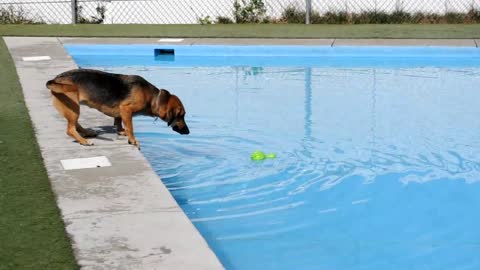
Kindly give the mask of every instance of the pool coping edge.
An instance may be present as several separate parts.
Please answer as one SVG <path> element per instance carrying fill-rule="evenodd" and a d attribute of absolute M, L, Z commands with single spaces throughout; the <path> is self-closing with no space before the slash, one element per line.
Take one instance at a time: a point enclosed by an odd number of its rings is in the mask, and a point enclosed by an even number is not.
<path fill-rule="evenodd" d="M 58 38 L 62 43 L 69 44 L 142 44 L 185 45 L 293 45 L 316 46 L 329 46 L 333 47 L 348 46 L 448 46 L 471 47 L 478 47 L 480 39 L 338 39 L 334 38 L 330 39 L 279 39 L 264 38 L 266 39 L 256 38 L 243 39 L 235 38 L 180 38 L 182 41 L 172 42 L 159 42 L 160 38 L 86 38 L 60 37 Z"/>

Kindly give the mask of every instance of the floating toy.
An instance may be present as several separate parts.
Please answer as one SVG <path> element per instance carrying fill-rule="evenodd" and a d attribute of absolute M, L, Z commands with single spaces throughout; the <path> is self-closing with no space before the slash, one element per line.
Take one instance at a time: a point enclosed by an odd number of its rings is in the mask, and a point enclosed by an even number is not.
<path fill-rule="evenodd" d="M 265 154 L 261 151 L 254 151 L 251 155 L 251 159 L 254 160 L 258 161 L 260 160 L 264 160 L 266 158 Z"/>
<path fill-rule="evenodd" d="M 258 151 L 254 151 L 251 155 L 251 159 L 257 161 L 263 160 L 267 158 L 268 159 L 272 159 L 276 158 L 276 154 L 275 153 L 271 153 L 265 154 L 264 152 L 257 150 Z"/>
<path fill-rule="evenodd" d="M 276 158 L 276 154 L 274 153 L 269 153 L 264 156 L 269 159 L 273 159 Z"/>

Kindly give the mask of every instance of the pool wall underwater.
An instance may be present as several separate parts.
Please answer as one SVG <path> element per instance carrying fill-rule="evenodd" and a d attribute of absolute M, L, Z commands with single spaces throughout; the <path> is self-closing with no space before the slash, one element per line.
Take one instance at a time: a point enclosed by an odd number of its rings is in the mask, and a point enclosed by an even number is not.
<path fill-rule="evenodd" d="M 453 67 L 464 66 L 480 67 L 480 49 L 467 47 L 411 47 L 405 46 L 399 47 L 395 46 L 385 47 L 362 47 L 344 46 L 340 47 L 320 46 L 250 46 L 186 45 L 63 45 L 74 58 L 76 62 L 86 65 L 116 66 L 126 63 L 131 65 L 188 66 L 248 66 L 252 65 L 263 66 L 300 66 L 323 67 L 360 67 L 364 66 L 379 67 L 411 67 L 434 66 L 438 67 L 447 66 Z M 156 55 L 155 50 L 173 50 L 175 55 Z"/>

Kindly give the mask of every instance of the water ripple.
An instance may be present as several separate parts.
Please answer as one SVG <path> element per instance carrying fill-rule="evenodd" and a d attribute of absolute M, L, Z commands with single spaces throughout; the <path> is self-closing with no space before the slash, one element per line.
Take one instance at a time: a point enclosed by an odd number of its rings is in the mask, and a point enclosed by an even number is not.
<path fill-rule="evenodd" d="M 391 263 L 406 266 L 398 269 L 419 269 L 401 262 L 435 255 L 440 260 L 453 253 L 466 255 L 461 261 L 472 261 L 473 249 L 463 244 L 472 239 L 480 239 L 477 227 L 478 214 L 474 207 L 480 203 L 478 184 L 480 180 L 479 138 L 480 120 L 479 92 L 471 85 L 480 85 L 479 69 L 446 70 L 438 68 L 396 69 L 345 68 L 237 69 L 224 68 L 203 70 L 177 69 L 158 79 L 158 84 L 172 85 L 188 109 L 187 118 L 191 132 L 190 136 L 180 136 L 164 126 L 143 118 L 136 119 L 136 135 L 144 146 L 142 150 L 176 200 L 216 252 L 231 266 L 245 266 L 245 259 L 236 259 L 238 254 L 243 258 L 256 258 L 254 266 L 245 269 L 295 269 L 290 261 L 309 260 L 309 264 L 328 269 L 366 269 L 385 258 L 391 258 Z M 249 157 L 254 150 L 277 153 L 277 159 L 254 162 Z M 216 84 L 207 83 L 202 76 L 213 76 Z M 442 246 L 424 248 L 440 239 Z M 180 78 L 186 85 L 170 82 Z M 264 262 L 282 262 L 272 267 Z M 459 246 L 447 243 L 464 243 Z"/>
<path fill-rule="evenodd" d="M 304 204 L 304 202 L 295 202 L 297 203 L 292 203 L 290 204 L 273 207 L 261 210 L 247 212 L 239 214 L 224 215 L 211 217 L 195 218 L 191 219 L 192 222 L 201 222 L 214 221 L 226 219 L 231 219 L 238 218 L 247 217 L 269 213 L 280 211 L 282 211 L 292 209 L 300 206 Z"/>

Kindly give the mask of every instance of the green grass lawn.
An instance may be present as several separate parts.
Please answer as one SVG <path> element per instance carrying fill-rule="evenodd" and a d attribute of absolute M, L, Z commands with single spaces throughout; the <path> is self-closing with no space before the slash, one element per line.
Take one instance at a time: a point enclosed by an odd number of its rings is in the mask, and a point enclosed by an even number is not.
<path fill-rule="evenodd" d="M 31 122 L 24 102 L 20 84 L 13 63 L 2 38 L 0 44 L 0 173 L 0 269 L 77 269 L 70 243 L 65 231 L 54 197 L 33 131 Z"/>
<path fill-rule="evenodd" d="M 22 92 L 14 66 L 4 42 L 0 39 L 0 200 L 0 269 L 77 269 L 69 240 L 65 233 L 64 227 L 48 179 L 23 98 Z M 480 38 L 480 26 L 476 25 L 204 25 L 32 25 L 0 25 L 0 36 L 68 36 L 91 37 L 188 37 L 261 38 Z"/>
<path fill-rule="evenodd" d="M 254 25 L 250 24 L 224 25 L 217 25 L 0 25 L 0 36 L 70 36 L 89 37 L 93 36 L 104 37 L 202 37 L 247 38 L 461 38 L 480 38 L 480 26 L 473 24 L 468 25 L 456 24 L 412 25 L 329 25 L 275 24 L 266 24 Z"/>

